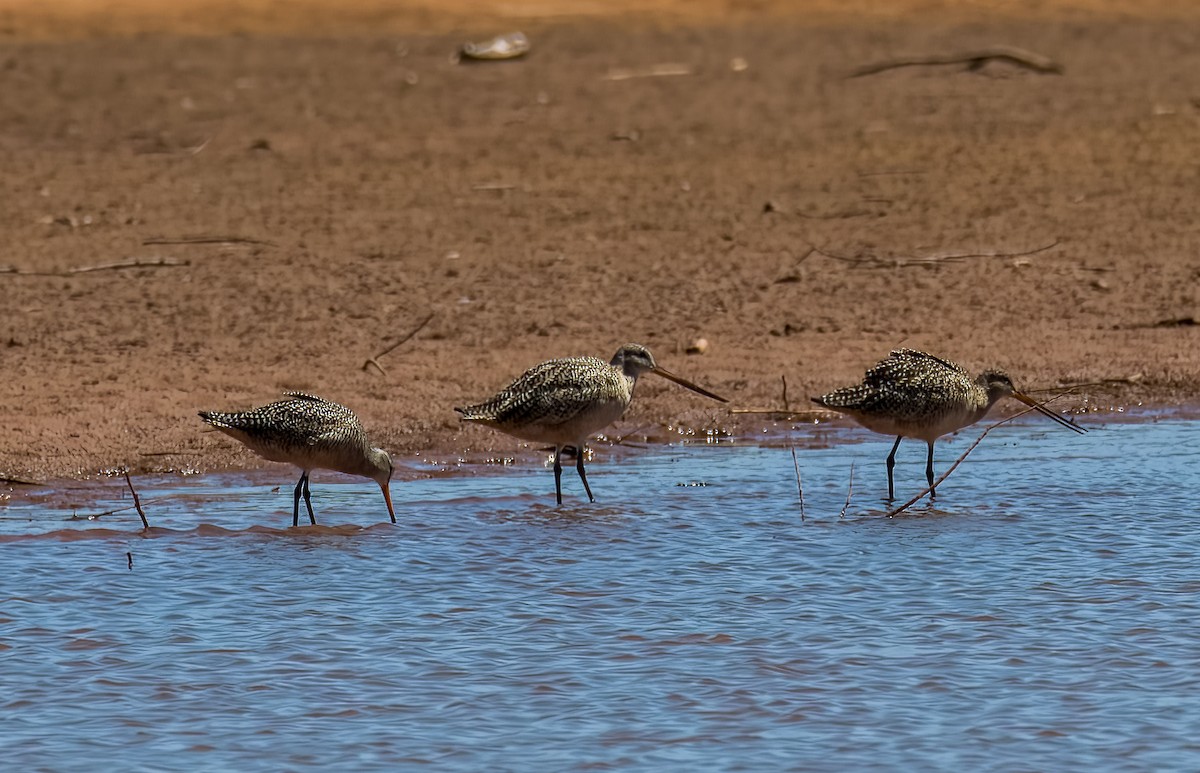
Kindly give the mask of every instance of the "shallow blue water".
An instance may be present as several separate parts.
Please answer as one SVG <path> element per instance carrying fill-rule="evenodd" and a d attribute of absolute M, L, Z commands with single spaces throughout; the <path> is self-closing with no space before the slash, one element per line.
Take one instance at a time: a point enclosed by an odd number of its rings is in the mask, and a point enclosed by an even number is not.
<path fill-rule="evenodd" d="M 564 475 L 568 506 L 554 509 L 552 473 L 536 463 L 468 469 L 464 475 L 426 477 L 415 464 L 394 487 L 400 525 L 390 525 L 376 486 L 316 474 L 312 494 L 322 527 L 290 530 L 292 472 L 136 480 L 155 530 L 143 537 L 130 510 L 96 521 L 63 522 L 83 494 L 15 496 L 0 508 L 0 706 L 4 720 L 0 761 L 5 769 L 242 770 L 307 769 L 497 771 L 626 770 L 1190 770 L 1200 768 L 1200 505 L 1200 423 L 1168 420 L 1101 426 L 1081 437 L 1033 420 L 996 429 L 940 488 L 937 509 L 921 505 L 899 518 L 882 518 L 888 440 L 862 431 L 817 429 L 795 435 L 808 517 L 800 521 L 792 456 L 786 448 L 702 445 L 599 453 L 588 468 L 598 504 L 585 505 L 573 470 Z M 901 446 L 896 485 L 901 499 L 923 487 L 924 446 L 914 441 Z M 120 507 L 123 481 L 109 480 L 87 494 L 92 511 Z M 937 446 L 939 472 L 960 455 L 978 431 Z M 853 462 L 854 492 L 846 517 L 839 519 Z"/>

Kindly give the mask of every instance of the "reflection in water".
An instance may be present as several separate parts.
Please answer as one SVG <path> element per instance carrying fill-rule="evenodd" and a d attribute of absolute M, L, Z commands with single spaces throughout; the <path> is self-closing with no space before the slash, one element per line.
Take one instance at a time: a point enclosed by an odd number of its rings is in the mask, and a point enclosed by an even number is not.
<path fill-rule="evenodd" d="M 1196 766 L 1200 716 L 1192 707 L 1200 686 L 1196 557 L 1197 424 L 1165 421 L 1101 427 L 1084 439 L 1030 422 L 996 430 L 941 488 L 937 505 L 883 519 L 887 438 L 828 431 L 798 447 L 808 519 L 799 521 L 791 456 L 785 448 L 666 448 L 592 463 L 601 502 L 555 508 L 543 468 L 519 464 L 455 477 L 403 475 L 394 487 L 400 524 L 379 523 L 377 493 L 358 482 L 321 483 L 326 525 L 290 529 L 290 491 L 270 475 L 137 480 L 154 530 L 143 536 L 134 512 L 93 521 L 67 521 L 72 512 L 122 506 L 122 483 L 13 499 L 1 507 L 0 702 L 5 714 L 5 762 L 14 769 L 70 769 L 109 759 L 132 769 L 390 769 L 427 764 L 438 770 L 695 769 L 1024 769 L 1186 769 Z M 899 497 L 922 481 L 923 448 L 900 454 Z M 840 520 L 850 462 L 856 462 L 854 501 Z M 948 441 L 946 455 L 961 453 L 974 433 Z M 816 448 L 832 438 L 862 442 Z"/>

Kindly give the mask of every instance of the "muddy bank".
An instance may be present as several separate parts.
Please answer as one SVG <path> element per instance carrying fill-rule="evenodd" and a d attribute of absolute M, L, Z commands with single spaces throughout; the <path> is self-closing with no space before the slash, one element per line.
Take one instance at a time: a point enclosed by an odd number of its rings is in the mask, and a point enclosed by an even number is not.
<path fill-rule="evenodd" d="M 381 443 L 398 452 L 440 458 L 515 452 L 517 442 L 483 429 L 461 428 L 451 406 L 484 396 L 542 358 L 583 353 L 607 356 L 627 340 L 649 345 L 665 366 L 749 406 L 778 406 L 785 375 L 792 404 L 850 380 L 896 345 L 925 348 L 974 367 L 1003 365 L 1024 388 L 1107 381 L 1080 393 L 1079 410 L 1195 401 L 1200 392 L 1195 143 L 1200 132 L 1200 26 L 1181 9 L 1132 15 L 1119 7 L 1073 4 L 1061 13 L 995 16 L 974 10 L 811 22 L 788 13 L 646 21 L 645 17 L 522 18 L 536 49 L 525 61 L 467 67 L 450 62 L 461 23 L 341 37 L 312 29 L 281 35 L 92 35 L 70 42 L 5 38 L 0 105 L 0 158 L 11 184 L 0 190 L 4 244 L 0 325 L 0 472 L 21 477 L 79 477 L 122 464 L 140 470 L 244 466 L 258 463 L 222 436 L 203 433 L 195 410 L 256 405 L 289 388 L 312 391 L 353 406 Z M 647 380 L 621 428 L 667 437 L 666 425 L 750 432 L 758 425 L 663 382 Z M 859 78 L 844 77 L 861 65 L 895 57 L 966 52 L 1002 44 L 1019 46 L 1061 62 L 1062 74 L 1041 74 L 1009 63 L 908 67 Z M 384 372 L 362 365 L 430 314 L 434 317 L 416 338 L 379 360 Z M 711 344 L 703 356 L 683 353 L 697 336 Z M 661 63 L 685 74 L 649 76 Z"/>

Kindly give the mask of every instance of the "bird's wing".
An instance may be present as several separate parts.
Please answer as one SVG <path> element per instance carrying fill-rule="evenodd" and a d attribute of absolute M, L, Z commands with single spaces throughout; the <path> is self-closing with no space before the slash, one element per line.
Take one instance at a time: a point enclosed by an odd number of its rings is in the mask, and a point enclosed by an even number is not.
<path fill-rule="evenodd" d="M 927 369 L 931 367 L 940 367 L 969 378 L 967 371 L 957 364 L 939 357 L 918 350 L 902 348 L 890 352 L 889 358 L 880 362 L 869 371 L 867 375 L 869 379 L 871 373 L 883 367 L 885 373 L 897 367 L 922 367 Z"/>
<path fill-rule="evenodd" d="M 288 397 L 296 400 L 309 401 L 326 404 L 330 404 L 330 401 L 318 396 L 303 392 L 297 391 L 284 391 L 283 394 Z"/>
<path fill-rule="evenodd" d="M 595 358 L 563 358 L 544 362 L 532 367 L 489 400 L 463 409 L 464 417 L 469 420 L 480 420 L 502 424 L 528 424 L 555 425 L 569 421 L 591 406 L 601 384 L 600 379 L 617 376 L 610 366 Z"/>

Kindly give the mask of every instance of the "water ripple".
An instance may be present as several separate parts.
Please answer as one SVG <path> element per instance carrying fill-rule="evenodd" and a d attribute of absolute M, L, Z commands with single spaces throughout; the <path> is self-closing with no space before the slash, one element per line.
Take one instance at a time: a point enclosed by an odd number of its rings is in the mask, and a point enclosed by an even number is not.
<path fill-rule="evenodd" d="M 679 447 L 593 462 L 591 480 L 600 502 L 590 505 L 569 489 L 566 507 L 552 507 L 553 478 L 542 465 L 509 465 L 462 476 L 408 474 L 395 488 L 400 524 L 383 521 L 373 486 L 334 477 L 319 480 L 319 527 L 290 528 L 290 488 L 265 475 L 139 481 L 154 528 L 140 534 L 135 515 L 81 522 L 45 494 L 0 504 L 0 548 L 7 568 L 0 582 L 0 707 L 5 708 L 5 767 L 67 769 L 105 762 L 136 770 L 208 769 L 503 770 L 994 770 L 1055 769 L 1192 769 L 1200 764 L 1198 611 L 1197 424 L 1162 421 L 1098 428 L 1085 439 L 1027 424 L 998 429 L 940 489 L 938 502 L 890 519 L 880 498 L 890 440 L 855 434 L 856 443 L 799 445 L 807 518 L 800 520 L 790 452 L 780 448 Z M 923 483 L 923 449 L 903 446 L 896 475 L 902 496 Z M 123 506 L 120 486 L 97 487 L 97 511 Z M 973 436 L 939 445 L 940 457 L 952 460 Z M 857 467 L 852 504 L 840 519 L 851 462 Z"/>

